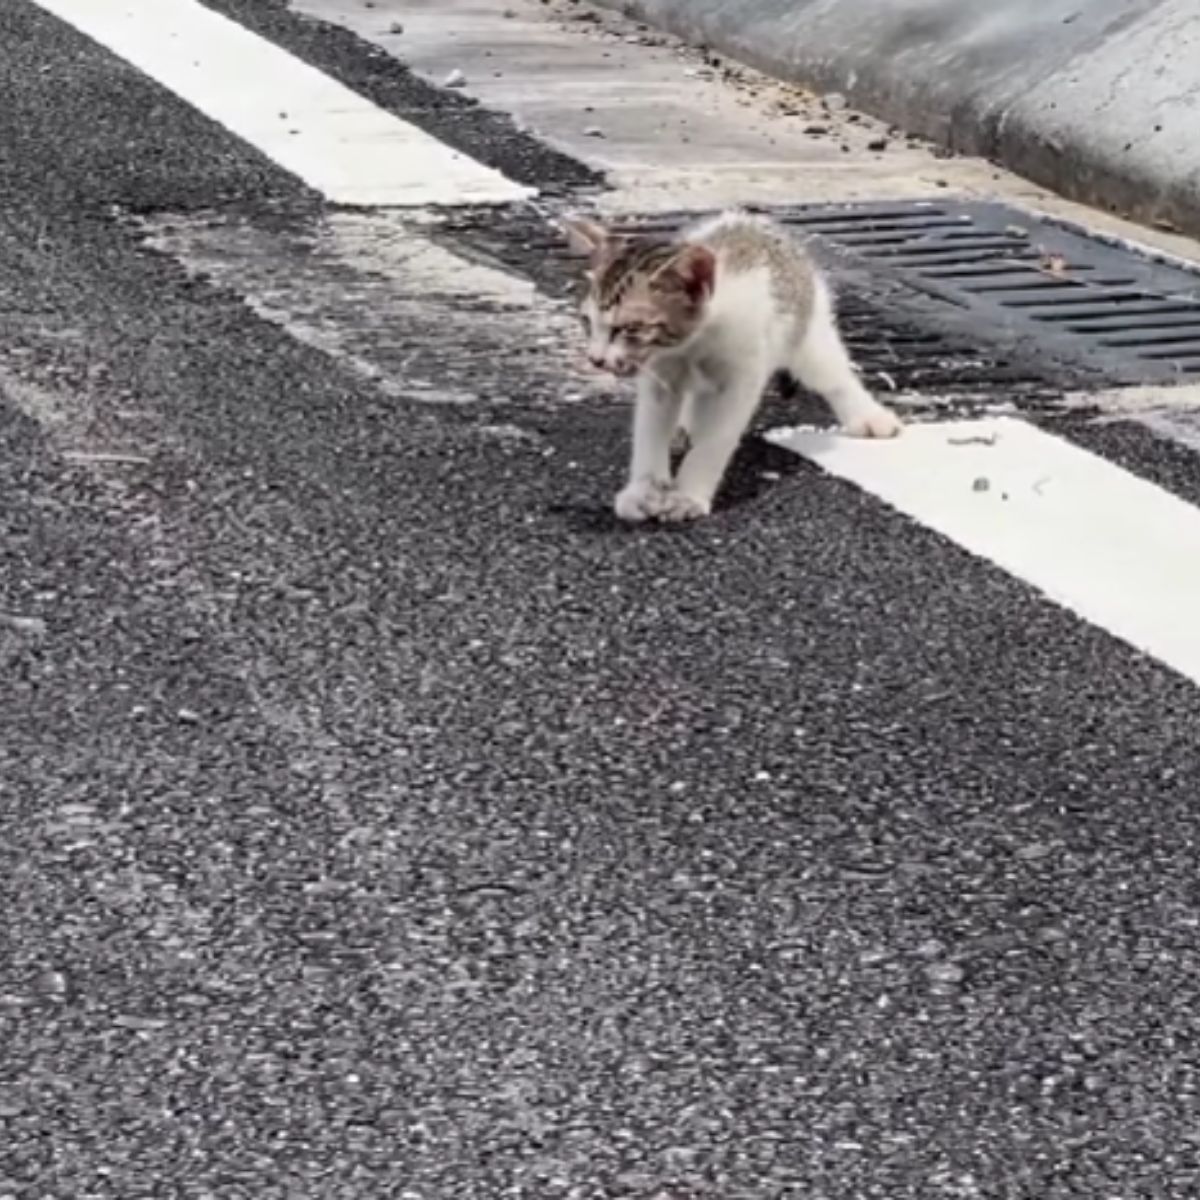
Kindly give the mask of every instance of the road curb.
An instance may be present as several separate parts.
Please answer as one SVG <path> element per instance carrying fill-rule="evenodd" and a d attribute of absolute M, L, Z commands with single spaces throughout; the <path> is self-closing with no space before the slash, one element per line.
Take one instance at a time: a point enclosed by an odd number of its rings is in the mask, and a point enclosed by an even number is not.
<path fill-rule="evenodd" d="M 1200 236 L 1200 138 L 1196 134 L 1200 96 L 1200 8 L 1191 0 L 1012 0 L 1003 7 L 979 5 L 967 0 L 651 0 L 598 0 L 602 5 L 649 22 L 783 79 L 847 96 L 849 103 L 961 153 L 984 156 L 1066 196 L 1165 228 Z"/>

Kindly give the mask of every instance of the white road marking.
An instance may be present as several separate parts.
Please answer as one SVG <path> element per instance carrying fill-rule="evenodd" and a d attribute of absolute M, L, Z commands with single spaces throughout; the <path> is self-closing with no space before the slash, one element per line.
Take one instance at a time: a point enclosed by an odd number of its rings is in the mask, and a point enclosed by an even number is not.
<path fill-rule="evenodd" d="M 40 6 L 120 56 L 306 182 L 332 203 L 361 207 L 458 205 L 512 202 L 534 193 L 389 113 L 270 42 L 194 0 L 35 0 Z"/>
<path fill-rule="evenodd" d="M 1080 447 L 1011 417 L 910 425 L 896 441 L 859 440 L 813 430 L 775 430 L 768 438 L 876 495 L 896 509 L 1013 574 L 1073 612 L 1200 684 L 1200 509 Z"/>

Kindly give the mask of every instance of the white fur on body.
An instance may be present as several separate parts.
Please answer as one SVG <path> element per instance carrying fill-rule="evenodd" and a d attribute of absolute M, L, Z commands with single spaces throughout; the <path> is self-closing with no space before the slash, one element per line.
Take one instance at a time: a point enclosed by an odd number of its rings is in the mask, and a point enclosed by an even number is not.
<path fill-rule="evenodd" d="M 624 521 L 691 520 L 708 514 L 729 462 L 760 403 L 770 377 L 782 369 L 827 401 L 844 431 L 853 436 L 889 438 L 901 430 L 898 418 L 869 394 L 861 384 L 837 330 L 831 293 L 823 278 L 815 277 L 813 302 L 805 313 L 791 313 L 778 302 L 768 267 L 726 271 L 718 253 L 714 288 L 699 326 L 684 343 L 648 358 L 638 373 L 631 462 L 628 482 L 616 498 L 615 511 Z M 730 213 L 692 231 L 687 240 L 702 243 L 723 222 L 751 222 L 757 219 Z M 671 444 L 681 428 L 690 444 L 673 480 L 670 467 Z M 611 341 L 601 313 L 590 312 L 594 341 L 604 346 Z"/>

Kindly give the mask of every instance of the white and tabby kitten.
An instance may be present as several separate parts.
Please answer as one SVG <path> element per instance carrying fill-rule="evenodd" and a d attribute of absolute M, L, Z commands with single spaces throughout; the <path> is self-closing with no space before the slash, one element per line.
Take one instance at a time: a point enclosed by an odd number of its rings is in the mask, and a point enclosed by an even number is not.
<path fill-rule="evenodd" d="M 708 515 L 729 462 L 772 376 L 781 369 L 826 399 L 846 434 L 887 439 L 901 431 L 900 419 L 863 389 L 836 328 L 831 292 L 805 250 L 780 227 L 763 218 L 732 211 L 691 228 L 675 239 L 620 236 L 589 220 L 571 219 L 563 223 L 572 246 L 590 257 L 590 287 L 582 309 L 589 329 L 591 362 L 620 376 L 638 376 L 630 479 L 615 501 L 615 513 L 625 521 L 689 521 Z M 685 433 L 689 445 L 675 476 L 671 475 L 670 450 L 678 431 Z"/>

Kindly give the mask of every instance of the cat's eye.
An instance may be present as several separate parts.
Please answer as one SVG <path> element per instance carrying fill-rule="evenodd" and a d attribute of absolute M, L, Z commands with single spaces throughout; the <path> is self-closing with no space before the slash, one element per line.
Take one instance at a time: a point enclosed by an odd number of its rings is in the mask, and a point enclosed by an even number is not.
<path fill-rule="evenodd" d="M 632 323 L 626 325 L 614 326 L 612 330 L 613 339 L 621 338 L 634 342 L 647 342 L 655 339 L 664 327 L 658 323 Z"/>

